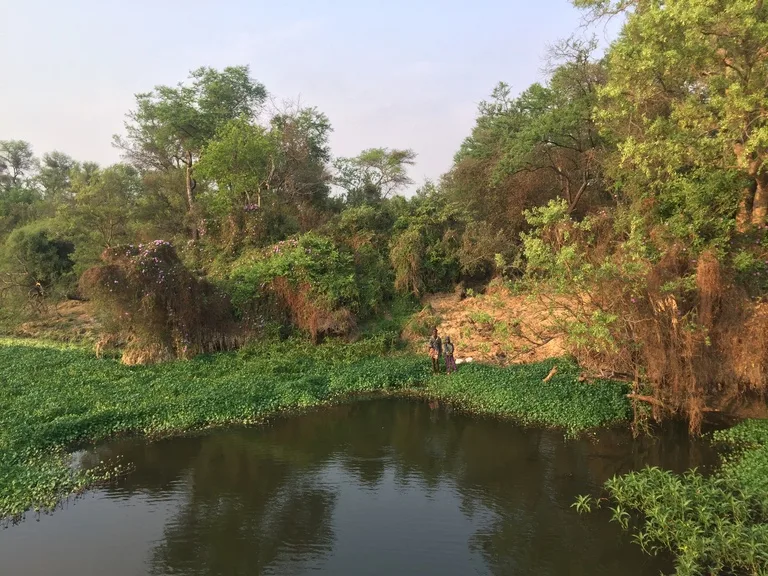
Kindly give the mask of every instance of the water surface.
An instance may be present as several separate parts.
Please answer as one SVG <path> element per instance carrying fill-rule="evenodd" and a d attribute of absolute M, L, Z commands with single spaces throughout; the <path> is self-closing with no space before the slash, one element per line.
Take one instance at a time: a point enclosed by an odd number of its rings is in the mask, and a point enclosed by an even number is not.
<path fill-rule="evenodd" d="M 325 573 L 337 575 L 585 575 L 655 576 L 671 568 L 668 559 L 646 557 L 610 519 L 608 511 L 582 516 L 570 508 L 577 494 L 596 491 L 608 477 L 650 464 L 679 471 L 712 463 L 713 455 L 707 444 L 690 440 L 681 429 L 667 428 L 658 438 L 633 441 L 627 430 L 607 430 L 588 438 L 565 440 L 562 432 L 520 427 L 508 422 L 470 417 L 425 404 L 400 400 L 376 400 L 276 420 L 267 427 L 230 430 L 151 443 L 135 440 L 106 444 L 82 458 L 86 465 L 118 456 L 136 465 L 136 471 L 116 484 L 93 492 L 49 516 L 34 517 L 0 532 L 0 574 L 11 576 L 290 575 Z"/>

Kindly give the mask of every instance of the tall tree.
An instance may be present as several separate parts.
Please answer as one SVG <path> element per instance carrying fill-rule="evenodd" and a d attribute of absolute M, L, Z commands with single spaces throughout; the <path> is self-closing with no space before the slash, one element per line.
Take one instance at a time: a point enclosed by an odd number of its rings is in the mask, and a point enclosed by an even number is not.
<path fill-rule="evenodd" d="M 634 200 L 647 201 L 663 214 L 687 217 L 682 226 L 716 229 L 736 218 L 737 226 L 762 225 L 768 217 L 768 5 L 761 0 L 576 0 L 575 4 L 592 10 L 596 16 L 628 11 L 627 22 L 609 54 L 610 78 L 601 96 L 601 120 L 604 128 L 618 138 L 621 180 L 633 179 L 631 188 Z"/>
<path fill-rule="evenodd" d="M 501 82 L 494 90 L 490 101 L 481 103 L 476 126 L 472 134 L 463 144 L 455 159 L 455 170 L 474 170 L 478 164 L 484 167 L 485 179 L 470 179 L 469 186 L 496 187 L 513 177 L 518 188 L 527 181 L 537 188 L 538 203 L 544 203 L 553 193 L 566 199 L 571 212 L 576 211 L 586 194 L 600 195 L 602 185 L 599 159 L 603 145 L 591 114 L 597 101 L 597 89 L 605 80 L 605 66 L 589 57 L 596 46 L 593 42 L 567 41 L 553 49 L 553 62 L 557 62 L 547 85 L 533 84 L 517 98 L 511 97 L 510 86 Z M 477 192 L 479 197 L 487 196 L 482 192 Z"/>
<path fill-rule="evenodd" d="M 332 129 L 328 116 L 314 108 L 302 108 L 298 107 L 273 116 L 270 123 L 279 147 L 280 157 L 275 176 L 277 185 L 285 202 L 292 202 L 300 206 L 312 205 L 318 207 L 323 206 L 330 192 L 329 184 L 332 178 L 327 166 L 331 158 L 331 154 L 328 140 Z"/>
<path fill-rule="evenodd" d="M 245 225 L 245 213 L 262 211 L 262 200 L 273 192 L 272 186 L 277 162 L 278 149 L 275 136 L 263 127 L 253 124 L 243 117 L 226 124 L 215 138 L 210 141 L 203 151 L 197 170 L 200 176 L 216 183 L 207 193 L 206 202 L 211 213 L 221 219 L 228 219 L 235 244 L 239 242 Z"/>
<path fill-rule="evenodd" d="M 53 152 L 44 154 L 40 165 L 40 169 L 37 178 L 44 195 L 47 200 L 58 201 L 69 197 L 71 190 L 71 172 L 78 164 L 68 155 L 58 151 Z"/>
<path fill-rule="evenodd" d="M 195 202 L 195 190 L 197 183 L 194 177 L 194 167 L 204 147 L 216 134 L 220 128 L 236 118 L 253 119 L 266 98 L 266 88 L 251 78 L 247 66 L 228 67 L 221 71 L 210 68 L 201 68 L 191 72 L 188 82 L 173 86 L 158 86 L 151 92 L 137 95 L 137 108 L 128 114 L 125 138 L 115 136 L 115 145 L 124 151 L 126 157 L 140 168 L 169 169 L 183 169 L 185 173 L 185 188 L 192 238 L 198 239 L 199 225 Z"/>
<path fill-rule="evenodd" d="M 30 176 L 31 172 L 35 170 L 37 164 L 31 146 L 28 142 L 20 140 L 5 140 L 0 142 L 0 184 L 5 188 L 15 187 L 20 185 L 25 176 Z"/>
<path fill-rule="evenodd" d="M 371 203 L 388 198 L 397 190 L 413 183 L 407 173 L 407 167 L 415 164 L 416 153 L 409 149 L 404 150 L 381 148 L 366 149 L 354 158 L 338 158 L 335 163 L 337 174 L 335 183 L 347 192 L 347 202 L 352 205 Z"/>
<path fill-rule="evenodd" d="M 60 214 L 64 223 L 76 245 L 76 257 L 81 268 L 89 266 L 99 261 L 99 254 L 106 248 L 132 241 L 131 227 L 135 225 L 134 218 L 134 210 L 142 189 L 141 177 L 134 167 L 124 164 L 117 164 L 106 168 L 93 171 L 78 170 L 73 173 L 72 184 L 73 200 L 61 209 Z"/>

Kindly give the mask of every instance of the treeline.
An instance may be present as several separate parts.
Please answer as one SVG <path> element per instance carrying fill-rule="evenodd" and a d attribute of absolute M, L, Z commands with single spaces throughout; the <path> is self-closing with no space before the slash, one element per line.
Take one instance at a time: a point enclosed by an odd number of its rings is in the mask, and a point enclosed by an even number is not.
<path fill-rule="evenodd" d="M 160 86 L 138 97 L 115 144 L 124 152 L 124 163 L 104 168 L 54 152 L 36 158 L 27 142 L 0 141 L 0 232 L 5 315 L 65 297 L 89 297 L 99 302 L 115 339 L 134 347 L 138 361 L 233 347 L 275 322 L 307 332 L 316 340 L 327 334 L 349 334 L 362 322 L 387 315 L 399 298 L 450 290 L 459 282 L 503 282 L 550 300 L 581 364 L 633 378 L 636 396 L 657 412 L 683 412 L 696 429 L 703 413 L 720 400 L 764 391 L 768 382 L 768 313 L 763 303 L 768 287 L 768 6 L 747 0 L 702 3 L 691 0 L 575 0 L 591 19 L 623 14 L 627 19 L 619 36 L 602 58 L 595 57 L 595 43 L 570 40 L 551 49 L 549 79 L 516 95 L 502 82 L 480 106 L 475 127 L 455 155 L 453 168 L 436 183 L 426 182 L 410 200 L 397 194 L 412 184 L 407 171 L 416 159 L 412 150 L 370 149 L 353 158 L 334 158 L 329 147 L 330 120 L 315 108 L 267 109 L 267 90 L 243 67 L 196 70 L 179 86 Z"/>

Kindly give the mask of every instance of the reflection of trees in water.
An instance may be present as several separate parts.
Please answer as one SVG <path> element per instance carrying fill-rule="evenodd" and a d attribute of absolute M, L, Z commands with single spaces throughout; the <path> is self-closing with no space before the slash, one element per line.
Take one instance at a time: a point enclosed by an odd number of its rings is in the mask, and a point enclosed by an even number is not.
<path fill-rule="evenodd" d="M 154 551 L 152 562 L 154 573 L 215 574 L 252 574 L 271 564 L 318 560 L 331 550 L 334 539 L 332 521 L 336 495 L 332 471 L 338 469 L 367 489 L 377 489 L 389 468 L 399 486 L 416 484 L 429 493 L 447 484 L 454 486 L 462 502 L 462 512 L 482 526 L 469 541 L 469 548 L 482 554 L 493 573 L 511 573 L 570 574 L 593 573 L 595 564 L 584 565 L 584 549 L 605 550 L 613 547 L 623 555 L 627 549 L 618 546 L 619 532 L 603 518 L 577 516 L 570 507 L 576 494 L 595 490 L 607 477 L 647 463 L 693 465 L 706 458 L 706 453 L 690 452 L 689 443 L 679 436 L 633 444 L 624 430 L 601 433 L 598 440 L 565 441 L 561 432 L 519 428 L 501 421 L 473 419 L 427 408 L 427 404 L 383 401 L 348 405 L 277 421 L 265 429 L 221 432 L 210 435 L 149 444 L 133 442 L 114 447 L 138 468 L 120 485 L 119 492 L 161 494 L 182 477 L 190 478 L 180 511 L 165 528 L 164 538 Z M 614 558 L 609 555 L 598 560 L 604 568 L 633 574 L 626 557 Z M 98 458 L 110 457 L 109 447 L 99 450 Z M 594 542 L 604 539 L 616 545 Z"/>
<path fill-rule="evenodd" d="M 151 561 L 152 574 L 182 573 L 187 575 L 230 574 L 259 574 L 266 567 L 276 562 L 305 561 L 317 561 L 332 549 L 333 533 L 330 524 L 335 495 L 330 489 L 315 485 L 313 475 L 295 475 L 286 470 L 275 470 L 261 463 L 262 474 L 271 479 L 251 484 L 247 491 L 243 491 L 238 477 L 229 477 L 227 470 L 221 470 L 221 477 L 228 477 L 230 489 L 198 490 L 198 476 L 194 477 L 189 498 L 183 505 L 180 512 L 165 528 L 163 541 L 155 548 Z"/>

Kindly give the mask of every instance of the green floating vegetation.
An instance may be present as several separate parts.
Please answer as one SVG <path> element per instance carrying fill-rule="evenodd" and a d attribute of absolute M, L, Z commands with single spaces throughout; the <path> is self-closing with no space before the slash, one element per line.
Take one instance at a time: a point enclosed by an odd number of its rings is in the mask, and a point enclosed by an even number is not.
<path fill-rule="evenodd" d="M 230 424 L 252 424 L 279 413 L 347 400 L 368 393 L 386 393 L 437 398 L 474 413 L 513 417 L 523 422 L 556 425 L 575 431 L 627 418 L 629 407 L 624 386 L 615 382 L 577 383 L 577 367 L 564 359 L 507 368 L 465 364 L 457 374 L 433 376 L 428 358 L 390 353 L 392 342 L 384 335 L 351 344 L 329 343 L 314 347 L 303 341 L 264 343 L 234 353 L 200 356 L 192 360 L 145 366 L 124 366 L 114 359 L 97 358 L 87 350 L 14 340 L 0 340 L 0 518 L 19 517 L 27 510 L 50 510 L 62 499 L 123 471 L 111 465 L 87 472 L 70 466 L 66 451 L 118 435 L 140 434 L 152 437 Z M 547 383 L 541 382 L 556 364 L 558 373 Z"/>
<path fill-rule="evenodd" d="M 714 574 L 737 574 L 768 575 L 768 448 L 768 420 L 747 420 L 730 429 L 716 432 L 713 440 L 723 443 L 728 451 L 719 469 L 707 477 L 694 470 L 681 475 L 651 467 L 609 480 L 606 487 L 615 506 L 611 508 L 614 520 L 626 530 L 633 530 L 634 540 L 650 555 L 666 550 L 675 555 L 676 576 Z M 582 495 L 573 506 L 587 513 L 602 502 Z"/>
<path fill-rule="evenodd" d="M 501 368 L 483 364 L 470 364 L 461 366 L 458 372 L 449 376 L 431 379 L 427 384 L 427 392 L 442 400 L 458 405 L 471 412 L 514 418 L 522 423 L 552 425 L 565 428 L 571 433 L 606 425 L 628 419 L 630 407 L 626 397 L 627 389 L 625 384 L 613 381 L 578 382 L 579 372 L 578 366 L 571 362 L 563 360 L 548 360 L 542 362 Z M 542 382 L 556 365 L 557 373 L 547 382 Z"/>

